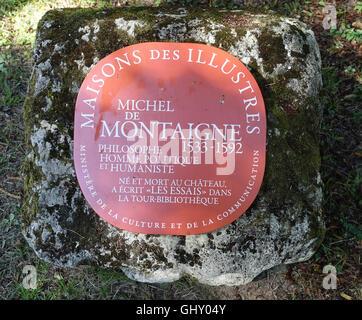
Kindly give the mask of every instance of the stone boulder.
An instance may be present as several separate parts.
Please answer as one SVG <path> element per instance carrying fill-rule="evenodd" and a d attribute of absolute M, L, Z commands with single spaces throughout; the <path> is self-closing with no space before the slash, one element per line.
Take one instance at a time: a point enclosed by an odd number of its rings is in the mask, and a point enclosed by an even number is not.
<path fill-rule="evenodd" d="M 321 86 L 321 58 L 314 34 L 301 22 L 272 14 L 257 14 L 244 11 L 206 10 L 191 8 L 117 8 L 108 10 L 88 9 L 66 9 L 49 11 L 39 23 L 34 51 L 34 67 L 24 108 L 24 119 L 26 131 L 26 155 L 23 167 L 25 186 L 21 221 L 23 235 L 40 258 L 58 266 L 74 266 L 91 262 L 103 267 L 121 270 L 132 279 L 148 282 L 167 282 L 177 280 L 184 274 L 190 275 L 202 283 L 213 285 L 238 285 L 247 283 L 263 271 L 280 264 L 288 264 L 310 259 L 324 237 L 324 224 L 322 214 L 322 193 L 320 172 L 319 134 L 321 115 L 319 93 Z M 241 60 L 250 70 L 258 82 L 264 96 L 268 124 L 266 167 L 262 188 L 250 209 L 238 219 L 224 228 L 205 234 L 185 236 L 163 236 L 138 234 L 118 229 L 99 218 L 86 202 L 77 183 L 73 162 L 73 122 L 76 97 L 84 77 L 95 64 L 107 55 L 123 47 L 137 43 L 158 41 L 199 42 L 221 48 Z"/>

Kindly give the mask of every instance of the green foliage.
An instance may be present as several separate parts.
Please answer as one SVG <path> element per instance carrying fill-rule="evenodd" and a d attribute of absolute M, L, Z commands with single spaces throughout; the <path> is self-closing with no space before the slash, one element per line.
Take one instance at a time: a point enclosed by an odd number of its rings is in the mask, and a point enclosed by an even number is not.
<path fill-rule="evenodd" d="M 338 91 L 339 86 L 342 81 L 341 77 L 339 76 L 337 71 L 335 68 L 331 67 L 326 67 L 322 69 L 323 80 L 324 82 L 324 87 L 322 99 L 325 108 L 328 110 L 329 114 L 335 114 L 339 107 L 339 101 L 336 99 L 334 97 Z M 338 138 L 335 137 L 336 141 Z"/>
<path fill-rule="evenodd" d="M 356 7 L 355 5 L 354 10 L 356 10 L 358 14 L 360 14 L 362 10 L 362 1 L 358 1 Z"/>
<path fill-rule="evenodd" d="M 17 0 L 2 0 L 0 3 L 0 17 L 3 16 L 11 14 L 11 12 L 20 8 L 25 5 L 25 1 Z"/>
<path fill-rule="evenodd" d="M 284 3 L 284 7 L 286 10 L 288 14 L 292 15 L 296 13 L 301 9 L 300 2 L 299 0 L 295 0 L 293 1 L 289 1 L 291 2 Z"/>
<path fill-rule="evenodd" d="M 35 38 L 35 33 L 38 23 L 41 18 L 47 11 L 56 7 L 64 7 L 64 0 L 34 0 L 30 1 L 14 0 L 0 0 L 0 46 L 21 45 L 33 45 Z M 69 2 L 68 7 L 83 7 L 96 6 L 101 8 L 112 6 L 112 2 L 107 0 L 74 0 Z"/>
<path fill-rule="evenodd" d="M 362 204 L 362 200 L 360 197 L 361 185 L 360 168 L 356 168 L 356 172 L 354 177 L 353 178 L 353 173 L 350 174 L 346 183 L 346 187 L 349 191 L 352 197 L 357 201 L 360 207 Z"/>
<path fill-rule="evenodd" d="M 352 222 L 348 222 L 344 217 L 341 217 L 340 221 L 345 231 L 344 237 L 347 238 L 355 237 L 359 240 L 362 240 L 362 226 L 357 224 L 357 223 Z"/>
<path fill-rule="evenodd" d="M 338 29 L 331 29 L 330 32 L 332 35 L 336 35 L 346 39 L 348 41 L 355 41 L 359 44 L 361 43 L 362 35 L 362 30 L 358 29 L 359 30 L 355 30 L 355 28 L 352 28 L 351 25 L 342 22 L 340 28 Z"/>
<path fill-rule="evenodd" d="M 325 82 L 325 87 L 328 91 L 330 93 L 335 94 L 337 91 L 342 80 L 338 73 L 338 72 L 335 68 L 331 67 L 326 67 L 322 69 L 322 74 L 324 78 Z"/>

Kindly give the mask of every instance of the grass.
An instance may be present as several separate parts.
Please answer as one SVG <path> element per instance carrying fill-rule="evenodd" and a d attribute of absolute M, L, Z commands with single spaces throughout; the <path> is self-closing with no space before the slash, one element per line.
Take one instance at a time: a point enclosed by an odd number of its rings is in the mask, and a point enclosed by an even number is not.
<path fill-rule="evenodd" d="M 145 284 L 131 281 L 122 273 L 91 266 L 72 268 L 58 268 L 38 259 L 24 240 L 19 229 L 19 213 L 21 202 L 22 182 L 19 172 L 24 153 L 23 140 L 22 108 L 31 71 L 31 52 L 38 20 L 49 9 L 59 7 L 95 6 L 104 7 L 112 5 L 109 1 L 87 0 L 1 0 L 0 5 L 0 190 L 0 299 L 149 299 L 210 299 L 224 297 L 237 300 L 242 294 L 251 286 L 232 288 L 211 288 L 197 283 L 193 278 L 185 277 L 171 284 Z M 292 286 L 284 291 L 276 291 L 279 299 L 342 299 L 346 295 L 356 299 L 361 299 L 359 268 L 361 260 L 357 250 L 362 246 L 360 216 L 361 209 L 361 176 L 360 167 L 362 152 L 360 148 L 361 106 L 362 85 L 360 63 L 361 50 L 359 46 L 361 32 L 351 26 L 361 13 L 361 1 L 349 12 L 342 4 L 338 6 L 338 21 L 336 30 L 323 30 L 321 22 L 323 5 L 315 1 L 285 1 L 273 0 L 262 6 L 289 16 L 299 17 L 313 29 L 320 45 L 323 64 L 323 88 L 321 99 L 324 105 L 324 116 L 321 130 L 322 178 L 324 185 L 324 209 L 327 227 L 326 238 L 318 251 L 309 261 L 290 266 L 286 278 Z M 321 286 L 323 277 L 322 268 L 329 263 L 337 268 L 338 290 L 324 290 Z M 22 271 L 25 265 L 35 265 L 37 272 L 37 286 L 36 290 L 26 289 L 22 286 L 23 275 Z M 229 1 L 214 1 L 212 5 L 221 8 L 236 7 Z M 210 1 L 183 1 L 184 4 L 209 5 Z M 118 6 L 124 5 L 125 1 L 114 1 Z"/>
<path fill-rule="evenodd" d="M 0 16 L 2 16 L 0 24 L 0 46 L 21 45 L 33 45 L 35 38 L 35 33 L 39 19 L 49 10 L 60 7 L 72 7 L 93 6 L 98 3 L 102 4 L 102 1 L 84 0 L 68 1 L 60 0 L 35 0 L 31 1 L 9 0 L 3 0 L 0 4 Z"/>

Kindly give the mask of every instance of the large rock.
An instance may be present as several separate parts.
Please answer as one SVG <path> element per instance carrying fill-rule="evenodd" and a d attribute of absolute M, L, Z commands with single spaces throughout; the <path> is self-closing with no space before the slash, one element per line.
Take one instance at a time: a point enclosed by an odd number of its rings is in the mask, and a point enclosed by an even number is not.
<path fill-rule="evenodd" d="M 318 47 L 312 31 L 298 21 L 273 15 L 214 10 L 143 8 L 124 8 L 112 10 L 71 9 L 49 11 L 40 22 L 34 52 L 34 67 L 25 104 L 24 118 L 26 130 L 26 156 L 23 170 L 25 177 L 25 191 L 22 212 L 22 228 L 25 238 L 40 258 L 60 266 L 73 266 L 91 261 L 105 267 L 121 269 L 131 278 L 141 281 L 159 282 L 176 280 L 185 273 L 197 278 L 200 282 L 213 285 L 240 285 L 250 281 L 263 271 L 277 265 L 303 261 L 311 257 L 323 238 L 324 228 L 321 209 L 322 194 L 320 173 L 319 132 L 321 111 L 318 97 L 321 84 L 321 61 Z M 247 212 L 227 227 L 206 234 L 185 236 L 161 236 L 137 234 L 117 229 L 104 221 L 88 206 L 78 186 L 73 165 L 73 122 L 75 102 L 80 85 L 88 72 L 100 59 L 122 47 L 147 41 L 198 42 L 222 48 L 235 56 L 248 66 L 261 87 L 265 101 L 268 125 L 266 169 L 262 188 L 256 200 Z"/>

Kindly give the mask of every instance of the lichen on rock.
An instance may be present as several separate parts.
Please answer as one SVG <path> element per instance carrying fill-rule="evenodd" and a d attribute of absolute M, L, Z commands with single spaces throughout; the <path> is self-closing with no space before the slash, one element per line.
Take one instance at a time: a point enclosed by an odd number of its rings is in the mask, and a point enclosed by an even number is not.
<path fill-rule="evenodd" d="M 26 155 L 23 167 L 25 182 L 24 200 L 22 210 L 22 228 L 24 236 L 40 258 L 59 266 L 73 266 L 90 261 L 101 266 L 123 270 L 130 278 L 141 281 L 160 282 L 176 280 L 186 273 L 209 285 L 237 285 L 247 283 L 263 271 L 280 264 L 292 263 L 309 259 L 324 237 L 324 224 L 321 211 L 322 195 L 320 174 L 319 133 L 321 110 L 319 99 L 321 84 L 321 61 L 318 47 L 312 31 L 299 21 L 273 15 L 228 11 L 175 8 L 116 8 L 107 10 L 89 9 L 68 9 L 48 11 L 39 24 L 34 52 L 34 67 L 24 108 L 24 119 L 26 131 Z M 95 64 L 110 53 L 128 45 L 153 41 L 191 42 L 205 43 L 226 50 L 246 64 L 258 82 L 264 96 L 268 123 L 266 170 L 262 187 L 257 198 L 247 212 L 231 224 L 221 229 L 205 234 L 186 236 L 160 236 L 137 234 L 115 228 L 98 217 L 85 201 L 78 186 L 73 165 L 73 122 L 76 97 L 84 77 Z"/>

